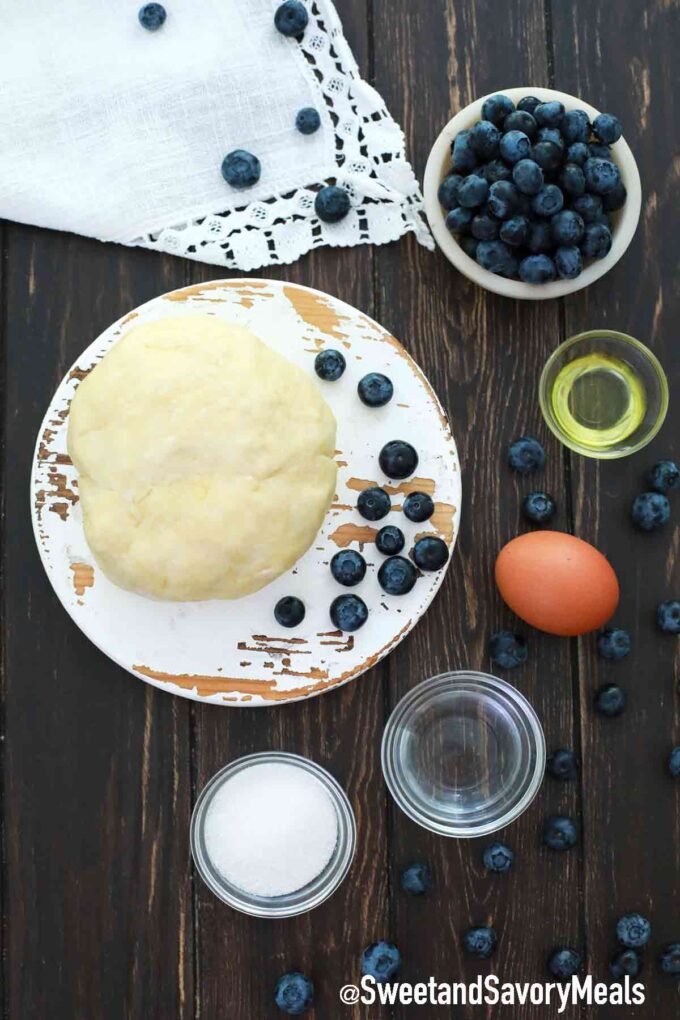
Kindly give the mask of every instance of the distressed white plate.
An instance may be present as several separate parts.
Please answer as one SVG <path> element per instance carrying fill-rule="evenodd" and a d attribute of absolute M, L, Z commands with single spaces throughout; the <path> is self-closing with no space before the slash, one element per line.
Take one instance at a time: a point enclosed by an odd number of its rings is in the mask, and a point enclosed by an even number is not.
<path fill-rule="evenodd" d="M 253 279 L 208 282 L 160 296 L 120 319 L 89 346 L 59 386 L 43 422 L 37 442 L 31 480 L 31 504 L 35 536 L 44 567 L 60 601 L 83 632 L 110 658 L 144 681 L 172 693 L 210 704 L 258 706 L 301 699 L 343 684 L 371 667 L 400 642 L 430 605 L 446 570 L 421 576 L 411 593 L 403 597 L 387 596 L 377 584 L 377 570 L 383 559 L 373 544 L 376 528 L 391 522 L 404 529 L 409 551 L 416 537 L 424 533 L 440 534 L 452 550 L 458 529 L 461 488 L 457 450 L 441 405 L 421 370 L 393 337 L 361 312 L 328 295 L 296 285 Z M 67 455 L 66 438 L 70 400 L 83 377 L 131 327 L 159 317 L 210 314 L 247 327 L 315 379 L 314 355 L 324 347 L 338 347 L 347 357 L 347 371 L 337 383 L 317 382 L 338 420 L 338 492 L 313 545 L 294 568 L 257 593 L 241 599 L 182 603 L 158 601 L 132 594 L 111 584 L 96 565 L 86 542 L 79 505 L 77 474 Z M 333 553 L 347 546 L 364 551 L 369 567 L 365 579 L 353 590 L 366 601 L 371 615 L 363 628 L 351 636 L 334 630 L 327 613 L 333 597 L 348 590 L 334 582 L 328 565 Z M 378 452 L 387 440 L 405 438 L 417 448 L 420 459 L 416 477 L 392 485 L 378 470 Z M 394 399 L 382 409 L 364 408 L 355 392 L 359 378 L 372 370 L 385 372 L 394 382 Z M 383 485 L 393 496 L 393 512 L 372 527 L 354 509 L 360 489 L 375 483 Z M 400 511 L 403 494 L 418 489 L 429 491 L 436 503 L 436 514 L 425 524 L 411 524 Z M 278 627 L 272 614 L 276 601 L 286 593 L 300 596 L 308 610 L 302 626 L 291 630 Z"/>

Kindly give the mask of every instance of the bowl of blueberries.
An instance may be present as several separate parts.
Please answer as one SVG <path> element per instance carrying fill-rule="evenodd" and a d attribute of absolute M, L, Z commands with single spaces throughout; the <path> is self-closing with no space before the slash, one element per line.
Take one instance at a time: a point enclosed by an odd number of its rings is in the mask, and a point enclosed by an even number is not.
<path fill-rule="evenodd" d="M 437 243 L 451 263 L 476 284 L 505 296 L 533 300 L 559 297 L 581 289 L 603 276 L 623 256 L 636 230 L 641 208 L 641 188 L 638 168 L 617 116 L 596 110 L 576 97 L 544 87 L 521 87 L 482 97 L 459 112 L 444 128 L 432 148 L 425 171 L 424 192 L 426 213 Z"/>

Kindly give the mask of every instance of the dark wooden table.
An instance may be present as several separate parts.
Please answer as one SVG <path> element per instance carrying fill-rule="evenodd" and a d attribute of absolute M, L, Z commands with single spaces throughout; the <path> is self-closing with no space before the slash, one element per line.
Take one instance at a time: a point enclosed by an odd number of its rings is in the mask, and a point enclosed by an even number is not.
<path fill-rule="evenodd" d="M 8 223 L 3 228 L 2 305 L 5 360 L 5 472 L 2 936 L 4 1015 L 12 1020 L 274 1019 L 272 988 L 280 973 L 296 967 L 314 976 L 318 1018 L 410 1015 L 409 1009 L 343 1008 L 336 997 L 341 985 L 357 977 L 360 952 L 373 939 L 390 938 L 402 949 L 406 979 L 468 980 L 490 970 L 510 980 L 544 979 L 546 954 L 557 944 L 584 947 L 589 972 L 606 980 L 616 917 L 637 908 L 653 920 L 653 949 L 645 965 L 649 1001 L 641 1009 L 571 1008 L 563 1015 L 668 1020 L 679 1010 L 677 982 L 658 974 L 653 958 L 660 942 L 680 938 L 680 786 L 664 774 L 664 757 L 680 739 L 677 640 L 657 634 L 652 617 L 657 601 L 680 594 L 678 502 L 673 523 L 656 536 L 635 534 L 626 517 L 646 467 L 662 456 L 680 457 L 680 358 L 678 351 L 678 102 L 673 73 L 680 38 L 674 0 L 339 0 L 338 8 L 358 61 L 404 127 L 419 177 L 433 139 L 453 112 L 481 93 L 520 84 L 553 85 L 621 115 L 645 188 L 640 226 L 627 255 L 604 280 L 564 301 L 518 304 L 481 291 L 411 239 L 386 247 L 319 251 L 290 267 L 261 274 L 313 285 L 364 309 L 400 338 L 427 371 L 449 413 L 464 469 L 463 526 L 446 584 L 424 620 L 387 660 L 347 687 L 301 704 L 249 712 L 198 706 L 143 685 L 102 656 L 73 625 L 51 591 L 34 547 L 28 508 L 29 465 L 40 418 L 63 373 L 90 340 L 124 311 L 168 289 L 226 275 L 217 268 Z M 624 591 L 616 621 L 632 631 L 633 653 L 620 665 L 598 662 L 592 636 L 572 641 L 531 633 L 529 662 L 510 676 L 540 712 L 549 747 L 575 747 L 583 761 L 580 782 L 546 782 L 532 808 L 503 836 L 518 852 L 512 875 L 489 877 L 480 867 L 480 843 L 431 837 L 400 813 L 385 792 L 378 747 L 386 717 L 399 697 L 422 678 L 449 668 L 488 668 L 487 636 L 500 625 L 514 623 L 493 587 L 493 560 L 501 545 L 524 528 L 518 507 L 531 482 L 513 477 L 504 464 L 507 443 L 522 431 L 540 436 L 549 454 L 545 483 L 560 503 L 556 526 L 590 540 L 611 557 Z M 359 847 L 350 877 L 332 899 L 306 917 L 275 923 L 241 917 L 213 898 L 192 871 L 187 826 L 197 792 L 216 769 L 232 758 L 269 747 L 301 752 L 328 767 L 347 788 L 357 814 Z M 536 397 L 540 368 L 559 340 L 590 326 L 619 328 L 651 344 L 670 376 L 671 410 L 663 431 L 643 454 L 603 464 L 570 455 L 546 433 Z M 583 844 L 568 854 L 551 854 L 540 845 L 542 817 L 557 810 L 581 818 Z M 491 920 L 500 934 L 494 961 L 480 966 L 461 955 L 460 930 Z M 427 900 L 407 899 L 399 889 L 399 870 L 413 859 L 428 859 L 436 873 L 436 889 Z M 620 719 L 595 717 L 590 701 L 596 685 L 614 679 L 627 686 L 630 706 Z M 454 1015 L 546 1017 L 548 1010 L 497 1011 L 480 1007 Z M 450 1008 L 419 1007 L 418 1017 L 451 1015 Z"/>

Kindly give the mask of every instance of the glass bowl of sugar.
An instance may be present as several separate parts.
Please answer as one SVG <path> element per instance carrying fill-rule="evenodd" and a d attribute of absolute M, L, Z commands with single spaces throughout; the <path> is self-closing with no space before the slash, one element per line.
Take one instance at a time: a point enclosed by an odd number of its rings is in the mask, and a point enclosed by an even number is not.
<path fill-rule="evenodd" d="M 322 903 L 338 888 L 349 870 L 356 847 L 356 827 L 353 811 L 344 790 L 326 770 L 308 759 L 285 752 L 262 752 L 237 759 L 218 771 L 200 792 L 192 815 L 190 835 L 192 857 L 204 882 L 218 898 L 240 912 L 260 917 L 279 918 L 305 913 Z"/>

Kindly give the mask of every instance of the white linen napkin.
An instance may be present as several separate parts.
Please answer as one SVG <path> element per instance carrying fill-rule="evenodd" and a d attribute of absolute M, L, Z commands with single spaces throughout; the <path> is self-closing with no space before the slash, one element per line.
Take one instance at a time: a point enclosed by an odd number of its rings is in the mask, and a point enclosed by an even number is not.
<path fill-rule="evenodd" d="M 157 32 L 146 31 L 138 21 L 139 0 L 0 0 L 0 217 L 167 252 L 206 262 L 248 270 L 270 264 L 290 263 L 315 246 L 391 242 L 410 230 L 428 247 L 434 246 L 421 214 L 421 195 L 411 167 L 404 157 L 404 136 L 375 90 L 362 80 L 331 0 L 305 0 L 310 19 L 301 41 L 280 35 L 273 22 L 280 0 L 164 0 L 168 18 Z M 263 169 L 258 184 L 244 192 L 230 187 L 220 174 L 223 157 L 236 147 L 256 154 Z M 338 224 L 321 223 L 313 210 L 316 191 L 331 179 L 349 190 L 353 208 Z M 317 133 L 305 136 L 294 128 L 297 110 L 316 107 L 323 123 Z"/>

